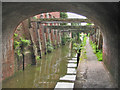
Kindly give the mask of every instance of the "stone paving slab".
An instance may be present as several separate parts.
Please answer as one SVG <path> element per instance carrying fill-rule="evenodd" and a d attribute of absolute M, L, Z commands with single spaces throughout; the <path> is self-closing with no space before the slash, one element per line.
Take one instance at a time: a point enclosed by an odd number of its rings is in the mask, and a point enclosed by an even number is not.
<path fill-rule="evenodd" d="M 56 88 L 70 88 L 67 90 L 73 90 L 74 84 L 75 83 L 63 82 L 57 82 L 57 83 L 54 90 L 59 90 Z"/>
<path fill-rule="evenodd" d="M 77 64 L 73 63 L 68 63 L 67 67 L 69 67 L 73 68 L 77 67 Z"/>
<path fill-rule="evenodd" d="M 77 58 L 72 58 L 72 60 L 77 60 Z"/>
<path fill-rule="evenodd" d="M 72 63 L 77 63 L 77 60 L 70 60 L 67 62 Z"/>
<path fill-rule="evenodd" d="M 67 68 L 67 74 L 76 74 L 76 69 L 74 68 Z"/>
<path fill-rule="evenodd" d="M 73 81 L 75 81 L 76 77 L 76 75 L 66 75 L 62 77 L 61 76 L 60 80 Z"/>

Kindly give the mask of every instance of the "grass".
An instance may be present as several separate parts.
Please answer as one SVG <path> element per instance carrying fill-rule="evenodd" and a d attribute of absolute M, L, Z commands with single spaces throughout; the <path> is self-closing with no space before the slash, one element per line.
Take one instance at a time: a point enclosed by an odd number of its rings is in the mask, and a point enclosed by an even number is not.
<path fill-rule="evenodd" d="M 80 62 L 82 60 L 87 59 L 86 50 L 84 47 L 81 49 L 81 51 Z"/>
<path fill-rule="evenodd" d="M 90 45 L 91 45 L 93 49 L 93 53 L 96 54 L 98 61 L 102 61 L 103 59 L 103 57 L 102 50 L 97 50 L 99 49 L 96 50 L 97 47 L 95 43 L 92 42 L 92 40 L 90 40 Z"/>
<path fill-rule="evenodd" d="M 98 61 L 102 61 L 103 57 L 102 59 L 103 55 L 102 57 L 102 51 L 100 49 L 96 54 L 96 55 L 98 59 Z"/>

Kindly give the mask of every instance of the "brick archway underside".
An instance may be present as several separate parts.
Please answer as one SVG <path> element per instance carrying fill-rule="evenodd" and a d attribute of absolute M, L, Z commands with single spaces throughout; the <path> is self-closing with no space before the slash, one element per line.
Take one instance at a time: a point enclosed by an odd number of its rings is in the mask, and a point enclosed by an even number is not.
<path fill-rule="evenodd" d="M 83 15 L 87 17 L 91 20 L 97 25 L 101 27 L 100 28 L 103 34 L 104 52 L 105 53 L 104 62 L 107 67 L 111 73 L 116 82 L 120 81 L 119 77 L 118 77 L 119 75 L 118 70 L 119 72 L 118 64 L 119 66 L 118 53 L 118 40 L 120 36 L 118 34 L 118 21 L 117 23 L 118 17 L 118 3 L 88 3 L 76 2 L 72 3 L 70 2 L 56 3 L 58 2 L 50 3 L 33 3 L 27 2 L 21 3 L 15 2 L 17 3 L 3 3 L 3 23 L 2 22 L 3 29 L 2 33 L 3 37 L 2 39 L 3 41 L 3 45 L 5 45 L 5 44 L 10 37 L 12 36 L 15 29 L 20 22 L 28 18 L 28 17 L 36 15 L 41 13 L 58 11 L 67 12 L 72 12 Z"/>

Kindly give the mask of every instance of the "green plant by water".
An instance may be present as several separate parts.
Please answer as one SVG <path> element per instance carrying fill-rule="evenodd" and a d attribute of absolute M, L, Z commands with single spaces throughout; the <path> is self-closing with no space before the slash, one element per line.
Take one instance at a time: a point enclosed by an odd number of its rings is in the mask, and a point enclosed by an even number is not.
<path fill-rule="evenodd" d="M 14 46 L 15 52 L 19 57 L 23 52 L 24 54 L 26 50 L 24 49 L 29 46 L 30 46 L 30 42 L 31 44 L 30 40 L 25 39 L 21 37 L 20 36 L 19 40 L 17 39 L 18 35 L 19 34 L 14 33 Z"/>
<path fill-rule="evenodd" d="M 53 46 L 48 38 L 48 42 L 46 44 L 47 48 L 47 52 L 52 52 L 53 50 Z"/>
<path fill-rule="evenodd" d="M 82 48 L 86 45 L 86 41 L 87 37 L 85 33 L 83 36 L 83 41 L 81 41 L 78 43 L 73 43 L 73 49 L 78 53 L 80 49 L 84 49 Z M 80 37 L 78 37 L 79 39 L 77 40 L 80 40 L 81 35 L 76 35 Z"/>

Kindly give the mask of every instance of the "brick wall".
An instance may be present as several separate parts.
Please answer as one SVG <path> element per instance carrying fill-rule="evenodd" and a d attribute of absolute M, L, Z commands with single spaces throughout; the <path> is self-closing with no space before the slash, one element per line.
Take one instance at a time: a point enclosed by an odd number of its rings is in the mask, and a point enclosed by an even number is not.
<path fill-rule="evenodd" d="M 2 67 L 3 78 L 2 78 L 3 80 L 11 76 L 16 72 L 21 69 L 22 69 L 22 56 L 20 56 L 19 61 L 17 55 L 15 53 L 13 45 L 14 40 L 13 39 L 13 35 L 10 39 L 9 37 L 8 43 L 7 41 L 6 45 L 3 46 L 3 62 L 2 60 L 3 69 Z M 15 31 L 16 34 L 18 34 L 18 36 L 17 40 L 19 41 L 19 37 L 22 37 L 26 39 L 31 40 L 31 43 L 33 38 L 33 40 L 35 45 L 38 45 L 37 27 L 37 24 L 35 23 L 31 23 L 32 29 L 32 39 L 31 37 L 29 25 L 29 22 L 27 18 L 26 20 L 22 21 L 18 26 Z M 44 25 L 48 25 L 46 24 L 42 25 L 41 23 L 39 30 L 38 28 L 39 32 L 40 40 L 42 42 L 40 42 L 42 46 L 42 52 L 45 53 L 46 51 L 45 43 L 45 39 L 48 40 L 48 34 L 50 35 L 50 38 L 53 45 L 55 45 L 55 39 L 57 42 L 58 43 L 60 39 L 59 40 L 59 35 L 56 33 L 55 35 L 53 30 L 52 28 L 50 33 L 48 33 L 48 30 L 47 28 L 45 33 L 44 31 L 45 29 L 44 30 Z M 25 57 L 25 66 L 29 65 L 27 64 L 32 64 L 32 55 L 28 52 L 26 52 Z M 58 12 L 52 12 L 48 13 L 48 14 L 52 15 L 48 17 L 46 14 L 47 13 L 43 13 L 42 16 L 43 14 L 43 18 L 52 18 L 53 15 L 55 17 L 53 18 L 58 18 L 60 17 L 60 13 Z M 30 50 L 34 50 L 30 48 L 32 47 L 28 47 L 27 50 L 29 50 L 30 52 L 34 52 Z M 38 17 L 39 19 L 41 14 L 36 16 Z M 54 25 L 56 25 L 55 22 Z M 52 25 L 51 23 L 50 25 Z"/>
<path fill-rule="evenodd" d="M 9 77 L 13 75 L 14 73 L 14 56 L 13 43 L 13 38 L 11 38 L 7 43 L 4 47 L 3 45 L 4 52 L 3 50 L 3 55 L 2 68 L 2 73 L 3 73 L 2 77 L 3 81 L 4 79 Z"/>

